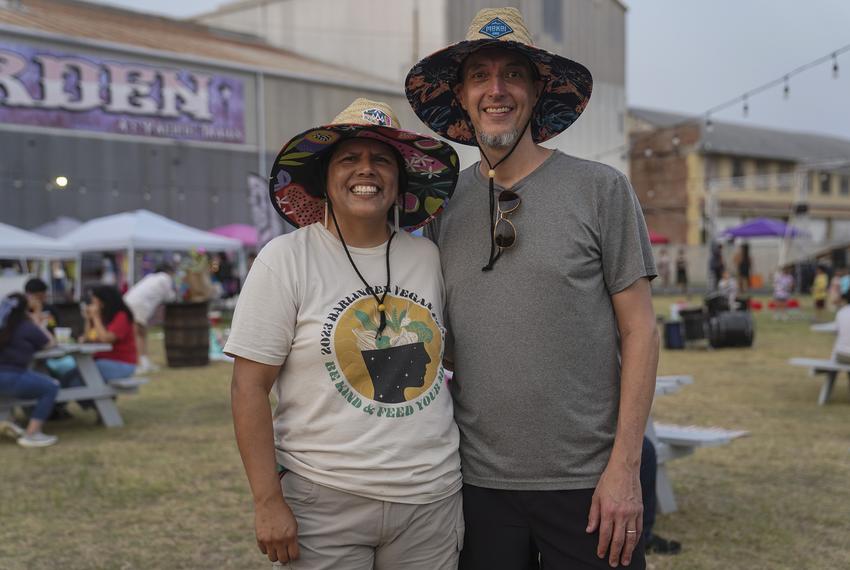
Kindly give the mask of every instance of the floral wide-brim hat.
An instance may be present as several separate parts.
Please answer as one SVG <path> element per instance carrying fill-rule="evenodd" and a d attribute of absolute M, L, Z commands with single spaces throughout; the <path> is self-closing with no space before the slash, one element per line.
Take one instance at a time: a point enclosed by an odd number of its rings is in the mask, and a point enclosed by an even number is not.
<path fill-rule="evenodd" d="M 432 137 L 401 129 L 398 119 L 388 104 L 362 99 L 356 100 L 337 116 L 330 124 L 309 129 L 296 136 L 286 143 L 276 159 L 271 172 L 269 184 L 271 200 L 276 211 L 293 226 L 302 227 L 321 221 L 324 217 L 323 182 L 320 159 L 342 140 L 354 138 L 365 138 L 385 143 L 397 151 L 403 160 L 407 181 L 406 189 L 401 187 L 399 228 L 410 231 L 423 227 L 438 215 L 447 204 L 455 188 L 459 171 L 459 161 L 456 151 L 448 144 Z"/>
<path fill-rule="evenodd" d="M 544 87 L 530 124 L 534 142 L 539 143 L 547 140 L 562 132 L 575 122 L 586 107 L 591 95 L 593 80 L 589 70 L 577 62 L 535 47 L 521 14 L 516 8 L 491 8 L 480 10 L 468 28 L 466 39 L 441 50 L 423 59 L 412 68 L 407 77 L 405 87 L 407 98 L 417 116 L 435 132 L 448 140 L 467 145 L 476 145 L 474 128 L 452 89 L 459 83 L 462 64 L 470 54 L 483 48 L 496 47 L 514 50 L 528 58 L 536 68 Z"/>

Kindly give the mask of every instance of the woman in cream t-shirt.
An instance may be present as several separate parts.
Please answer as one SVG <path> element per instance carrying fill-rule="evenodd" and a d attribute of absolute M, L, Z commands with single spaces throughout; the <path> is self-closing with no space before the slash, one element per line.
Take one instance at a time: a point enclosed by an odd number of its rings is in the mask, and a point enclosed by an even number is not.
<path fill-rule="evenodd" d="M 225 351 L 236 357 L 232 387 L 234 424 L 238 443 L 253 494 L 258 547 L 271 561 L 297 569 L 399 568 L 428 570 L 456 568 L 463 533 L 457 432 L 442 364 L 445 329 L 442 321 L 444 290 L 437 249 L 430 241 L 405 233 L 429 223 L 449 199 L 457 179 L 457 156 L 448 144 L 403 130 L 387 105 L 358 99 L 329 124 L 300 133 L 283 147 L 271 175 L 272 201 L 279 214 L 301 229 L 273 240 L 258 254 L 241 293 Z M 269 412 L 268 395 L 273 392 L 277 404 Z"/>

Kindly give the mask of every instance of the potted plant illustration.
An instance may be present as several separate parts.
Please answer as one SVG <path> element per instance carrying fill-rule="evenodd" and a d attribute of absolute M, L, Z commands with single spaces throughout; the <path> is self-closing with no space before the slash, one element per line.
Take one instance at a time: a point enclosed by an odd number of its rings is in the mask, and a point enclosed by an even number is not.
<path fill-rule="evenodd" d="M 432 341 L 434 333 L 424 322 L 411 320 L 406 309 L 399 312 L 395 307 L 391 313 L 387 313 L 386 326 L 381 336 L 377 336 L 378 323 L 363 311 L 356 310 L 355 315 L 362 326 L 353 331 L 357 339 L 357 344 L 371 378 L 374 389 L 374 400 L 388 404 L 405 402 L 404 389 L 411 387 L 423 387 L 427 365 L 432 361 L 426 350 L 426 344 Z"/>

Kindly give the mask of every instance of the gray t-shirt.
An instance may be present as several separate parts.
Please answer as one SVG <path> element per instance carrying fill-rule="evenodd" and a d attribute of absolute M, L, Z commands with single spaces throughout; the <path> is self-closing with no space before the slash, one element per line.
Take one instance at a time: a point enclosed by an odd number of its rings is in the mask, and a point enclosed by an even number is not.
<path fill-rule="evenodd" d="M 620 381 L 618 329 L 610 297 L 643 277 L 653 278 L 656 273 L 642 210 L 626 177 L 611 167 L 555 152 L 538 168 L 512 188 L 523 199 L 519 208 L 508 216 L 517 229 L 517 245 L 505 251 L 490 272 L 481 271 L 490 256 L 488 182 L 475 165 L 462 172 L 451 204 L 429 232 L 439 245 L 447 292 L 447 324 L 451 336 L 446 355 L 455 361 L 455 377 L 450 386 L 455 400 L 455 417 L 461 432 L 460 446 L 464 483 L 490 488 L 524 490 L 548 490 L 594 488 L 606 465 L 613 445 L 618 411 Z"/>

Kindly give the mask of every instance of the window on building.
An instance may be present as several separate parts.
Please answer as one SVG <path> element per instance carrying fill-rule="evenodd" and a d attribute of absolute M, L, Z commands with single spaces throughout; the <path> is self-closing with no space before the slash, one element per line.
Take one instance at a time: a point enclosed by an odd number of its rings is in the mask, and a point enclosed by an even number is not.
<path fill-rule="evenodd" d="M 563 42 L 563 19 L 562 14 L 563 0 L 543 0 L 543 24 L 544 32 L 554 40 L 560 43 Z"/>
<path fill-rule="evenodd" d="M 819 175 L 819 179 L 820 195 L 829 195 L 831 192 L 831 176 L 827 173 L 822 173 Z"/>
<path fill-rule="evenodd" d="M 781 192 L 789 192 L 793 190 L 795 182 L 794 180 L 795 164 L 792 162 L 780 162 L 779 166 L 778 187 Z"/>
<path fill-rule="evenodd" d="M 840 182 L 840 195 L 850 195 L 850 175 L 846 175 L 841 177 Z"/>
<path fill-rule="evenodd" d="M 732 185 L 736 188 L 742 188 L 745 186 L 745 182 L 744 161 L 739 158 L 733 158 L 732 163 Z"/>
<path fill-rule="evenodd" d="M 755 189 L 765 191 L 771 188 L 772 182 L 770 178 L 769 162 L 764 160 L 758 160 L 756 163 L 756 171 L 757 177 Z"/>

